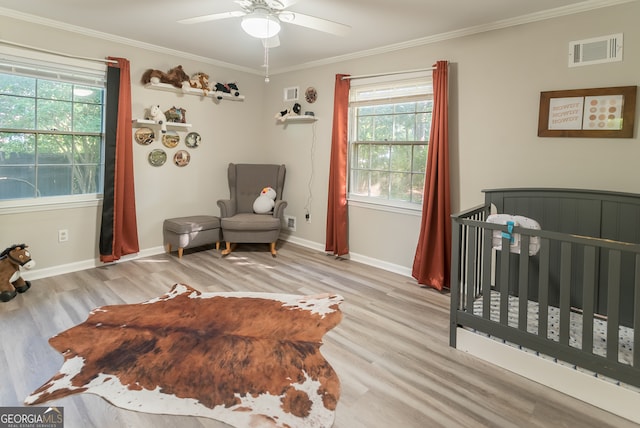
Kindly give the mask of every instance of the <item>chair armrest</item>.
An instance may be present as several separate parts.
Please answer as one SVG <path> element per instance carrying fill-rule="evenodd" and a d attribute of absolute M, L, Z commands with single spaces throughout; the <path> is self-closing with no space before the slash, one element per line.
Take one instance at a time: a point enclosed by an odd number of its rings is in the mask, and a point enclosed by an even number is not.
<path fill-rule="evenodd" d="M 232 200 L 228 199 L 224 199 L 226 200 L 218 200 L 217 203 L 220 209 L 220 218 L 224 218 L 229 217 L 235 215 L 235 205 Z"/>
<path fill-rule="evenodd" d="M 279 200 L 275 202 L 275 205 L 273 211 L 273 217 L 279 218 L 283 218 L 284 210 L 287 205 L 288 205 L 287 201 Z"/>

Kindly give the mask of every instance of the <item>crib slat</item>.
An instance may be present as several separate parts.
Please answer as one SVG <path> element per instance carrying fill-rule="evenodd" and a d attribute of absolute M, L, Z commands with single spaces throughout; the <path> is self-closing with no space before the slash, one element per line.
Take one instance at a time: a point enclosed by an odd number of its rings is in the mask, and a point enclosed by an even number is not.
<path fill-rule="evenodd" d="M 527 331 L 528 301 L 529 259 L 529 245 L 530 237 L 527 235 L 521 235 L 519 265 L 519 277 L 518 281 L 519 285 L 518 290 L 519 297 L 518 330 Z"/>
<path fill-rule="evenodd" d="M 483 255 L 482 278 L 482 286 L 483 300 L 482 306 L 483 308 L 482 317 L 486 319 L 490 319 L 491 301 L 491 270 L 492 256 L 491 258 L 492 250 L 492 230 L 483 228 L 483 244 L 484 248 L 482 253 Z"/>
<path fill-rule="evenodd" d="M 634 308 L 634 332 L 633 355 L 633 366 L 636 368 L 640 367 L 640 254 L 636 254 L 635 261 L 635 293 L 634 295 L 635 299 Z"/>
<path fill-rule="evenodd" d="M 482 228 L 478 227 L 474 227 L 474 231 L 476 238 L 476 256 L 474 262 L 475 269 L 474 272 L 474 276 L 476 279 L 476 283 L 475 298 L 482 294 L 482 261 L 483 257 L 482 248 L 482 241 L 484 233 Z M 474 217 L 480 217 L 480 214 L 479 214 Z M 481 218 L 477 218 L 477 220 L 481 220 Z"/>
<path fill-rule="evenodd" d="M 619 325 L 619 309 L 620 287 L 620 267 L 621 263 L 620 258 L 621 254 L 619 250 L 609 250 L 608 276 L 607 311 L 607 349 L 606 351 L 607 359 L 618 361 Z"/>
<path fill-rule="evenodd" d="M 466 260 L 467 272 L 466 277 L 467 281 L 466 298 L 466 307 L 469 312 L 473 312 L 473 307 L 476 294 L 476 275 L 474 274 L 476 258 L 476 239 L 477 231 L 475 227 L 470 227 L 468 232 L 467 241 L 467 255 Z"/>
<path fill-rule="evenodd" d="M 584 246 L 584 263 L 583 276 L 584 280 L 582 310 L 583 308 L 582 339 L 582 349 L 584 352 L 593 353 L 593 324 L 595 292 L 595 277 L 596 255 L 596 251 L 595 247 L 589 246 Z"/>
<path fill-rule="evenodd" d="M 504 325 L 508 325 L 508 308 L 509 286 L 509 258 L 510 254 L 509 250 L 510 246 L 510 241 L 506 238 L 502 238 L 502 248 L 500 258 L 501 262 L 500 271 L 500 323 Z"/>
<path fill-rule="evenodd" d="M 460 272 L 462 269 L 460 264 L 461 262 L 461 230 L 463 226 L 454 219 L 452 222 L 452 235 L 451 278 L 450 316 L 449 323 L 449 343 L 451 347 L 457 347 L 457 325 L 458 327 L 457 314 L 459 309 L 460 293 Z"/>
<path fill-rule="evenodd" d="M 548 300 L 549 276 L 550 243 L 548 239 L 541 239 L 540 253 L 540 268 L 539 281 L 538 300 L 539 304 L 538 335 L 546 339 L 548 336 Z"/>
<path fill-rule="evenodd" d="M 571 243 L 567 242 L 561 242 L 560 279 L 560 292 L 559 301 L 560 317 L 559 340 L 561 344 L 568 345 L 569 343 L 570 331 L 570 305 L 571 271 L 571 255 L 572 251 Z"/>

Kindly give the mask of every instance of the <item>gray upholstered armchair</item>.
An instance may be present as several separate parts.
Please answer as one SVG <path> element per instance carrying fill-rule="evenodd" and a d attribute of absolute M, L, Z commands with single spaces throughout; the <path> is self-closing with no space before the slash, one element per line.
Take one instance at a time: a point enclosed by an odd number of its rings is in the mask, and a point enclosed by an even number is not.
<path fill-rule="evenodd" d="M 236 243 L 269 243 L 271 253 L 275 258 L 276 252 L 276 243 L 280 233 L 282 219 L 287 202 L 282 200 L 285 175 L 285 165 L 259 164 L 236 164 L 230 163 L 228 167 L 228 178 L 230 194 L 230 199 L 218 200 L 217 203 L 220 208 L 220 219 L 222 232 L 226 247 L 222 252 L 223 256 L 229 255 Z M 272 187 L 276 192 L 275 205 L 272 212 L 265 214 L 256 214 L 253 210 L 253 204 L 263 188 L 268 186 Z"/>

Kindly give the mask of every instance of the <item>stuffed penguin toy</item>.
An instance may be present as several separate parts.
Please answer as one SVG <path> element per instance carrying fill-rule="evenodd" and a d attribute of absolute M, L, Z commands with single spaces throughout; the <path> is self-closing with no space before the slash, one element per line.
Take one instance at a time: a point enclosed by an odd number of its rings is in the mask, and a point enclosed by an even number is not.
<path fill-rule="evenodd" d="M 254 212 L 258 214 L 265 214 L 271 212 L 274 208 L 276 196 L 276 192 L 273 188 L 269 187 L 264 187 L 261 192 L 254 202 L 253 207 Z"/>

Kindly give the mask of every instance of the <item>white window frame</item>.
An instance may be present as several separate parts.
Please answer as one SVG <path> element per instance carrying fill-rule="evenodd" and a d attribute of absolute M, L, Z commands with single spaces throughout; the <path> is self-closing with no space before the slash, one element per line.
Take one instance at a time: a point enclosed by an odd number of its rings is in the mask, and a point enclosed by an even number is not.
<path fill-rule="evenodd" d="M 394 212 L 413 215 L 421 215 L 422 208 L 422 204 L 363 196 L 351 192 L 352 184 L 352 144 L 354 141 L 355 127 L 355 121 L 350 94 L 349 120 L 348 141 L 349 146 L 348 153 L 347 171 L 348 183 L 348 191 L 347 198 L 351 206 L 368 208 L 383 211 Z M 372 86 L 383 85 L 387 83 L 391 86 L 395 83 L 400 83 L 404 81 L 415 81 L 422 80 L 432 83 L 432 71 L 423 71 L 421 72 L 413 72 L 400 75 L 377 76 L 377 77 L 353 79 L 350 83 L 351 90 L 364 86 Z M 401 102 L 407 100 L 417 100 L 415 96 L 404 97 L 400 96 L 393 96 L 386 99 L 391 102 Z M 420 97 L 421 100 L 426 100 L 433 99 L 433 91 L 426 97 Z M 424 142 L 428 147 L 428 140 Z M 381 98 L 375 101 L 383 101 Z"/>
<path fill-rule="evenodd" d="M 106 63 L 92 61 L 7 46 L 0 45 L 0 71 L 7 73 L 13 73 L 51 80 L 55 78 L 57 72 L 62 75 L 71 76 L 78 82 L 86 81 L 93 84 L 98 83 L 102 84 L 106 83 Z M 96 206 L 101 204 L 103 197 L 102 188 L 98 193 L 92 193 L 77 195 L 67 195 L 36 198 L 26 198 L 7 200 L 0 200 L 0 214 L 9 214 L 60 209 Z M 103 119 L 103 130 L 102 149 L 101 157 L 104 163 L 104 117 Z M 104 174 L 104 167 L 100 173 Z M 25 71 L 29 69 L 33 71 Z"/>

